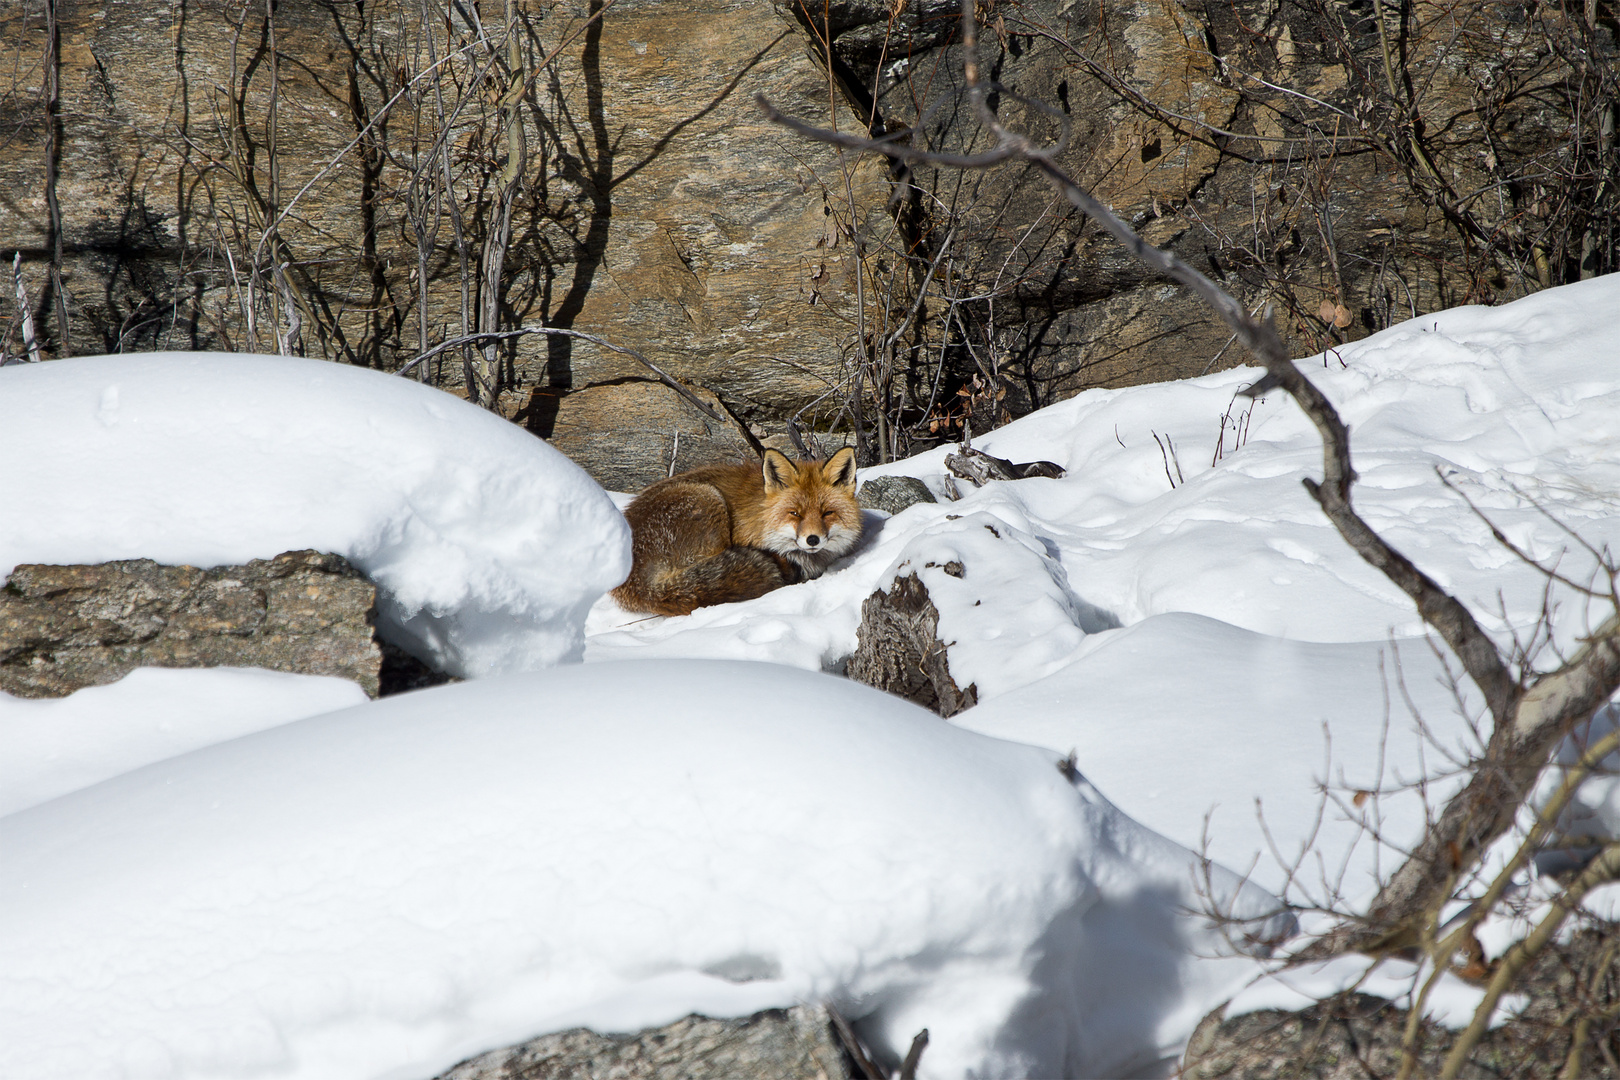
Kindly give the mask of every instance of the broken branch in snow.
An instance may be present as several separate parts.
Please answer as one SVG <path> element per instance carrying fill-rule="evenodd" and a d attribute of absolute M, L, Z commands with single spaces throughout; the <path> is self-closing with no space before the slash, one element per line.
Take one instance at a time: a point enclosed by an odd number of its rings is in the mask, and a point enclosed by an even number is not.
<path fill-rule="evenodd" d="M 955 476 L 968 480 L 981 487 L 993 480 L 1014 480 L 1035 477 L 1062 478 L 1066 472 L 1061 466 L 1046 460 L 1018 463 L 965 446 L 960 454 L 946 455 L 945 465 Z"/>
<path fill-rule="evenodd" d="M 859 1080 L 886 1080 L 884 1072 L 871 1059 L 864 1046 L 849 1023 L 836 1008 L 827 1003 L 825 1010 L 840 1041 L 861 1075 Z"/>

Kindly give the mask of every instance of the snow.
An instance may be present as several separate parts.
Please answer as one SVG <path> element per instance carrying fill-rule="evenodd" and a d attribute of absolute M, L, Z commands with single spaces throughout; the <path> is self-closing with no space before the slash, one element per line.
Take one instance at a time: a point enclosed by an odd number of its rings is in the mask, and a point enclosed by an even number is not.
<path fill-rule="evenodd" d="M 1390 1000 L 1401 1008 L 1408 1008 L 1432 975 L 1432 966 L 1392 957 L 1377 960 L 1357 954 L 1266 973 L 1232 999 L 1225 1012 L 1228 1017 L 1269 1009 L 1292 1011 L 1302 1009 L 1352 986 L 1358 992 Z M 1424 1001 L 1424 1016 L 1456 1030 L 1468 1026 L 1484 997 L 1484 989 L 1443 971 Z M 1527 995 L 1505 993 L 1492 1014 L 1491 1026 L 1497 1026 L 1529 1004 Z"/>
<path fill-rule="evenodd" d="M 1377 874 L 1456 782 L 1441 774 L 1477 742 L 1478 698 L 1457 694 L 1409 599 L 1347 547 L 1299 482 L 1321 474 L 1321 439 L 1302 413 L 1278 393 L 1255 401 L 1239 447 L 1231 420 L 1250 407 L 1237 393 L 1261 374 L 1242 367 L 1190 381 L 1082 393 L 981 437 L 974 445 L 1011 461 L 1053 460 L 1069 475 L 969 488 L 960 502 L 915 506 L 886 521 L 839 571 L 745 604 L 702 609 L 683 619 L 638 620 L 601 601 L 588 619 L 586 658 L 735 656 L 831 670 L 855 648 L 860 602 L 910 560 L 934 595 L 953 676 L 977 684 L 981 704 L 951 722 L 1076 756 L 1080 770 L 1129 815 L 1187 846 L 1208 851 L 1269 887 L 1310 886 L 1300 900 L 1366 896 Z M 1620 549 L 1620 346 L 1605 315 L 1620 306 L 1620 276 L 1553 289 L 1500 308 L 1461 307 L 1402 324 L 1301 364 L 1349 423 L 1357 473 L 1356 507 L 1395 547 L 1464 601 L 1504 646 L 1533 635 L 1544 602 L 1545 577 L 1501 547 L 1443 474 L 1523 550 L 1580 580 L 1594 564 L 1570 533 L 1596 548 Z M 1546 667 L 1602 617 L 1601 607 L 1558 589 Z M 944 448 L 860 475 L 907 474 L 943 493 Z M 1320 838 L 1325 861 L 1289 878 L 1298 850 Z M 1375 845 L 1360 834 L 1362 817 L 1386 825 L 1389 844 Z M 943 572 L 949 551 L 965 552 L 960 579 Z M 1422 790 L 1377 791 L 1377 779 L 1389 787 L 1430 779 Z M 1354 805 L 1358 789 L 1378 795 Z"/>
<path fill-rule="evenodd" d="M 1425 754 L 1431 766 L 1466 760 L 1479 741 L 1455 704 L 1436 656 L 1425 641 L 1326 644 L 1291 641 L 1247 631 L 1199 615 L 1166 613 L 1110 633 L 1093 635 L 1063 671 L 962 713 L 954 722 L 981 733 L 1075 752 L 1081 767 L 1134 819 L 1253 877 L 1258 885 L 1279 892 L 1292 885 L 1296 901 L 1322 905 L 1337 894 L 1354 902 L 1369 899 L 1380 870 L 1391 871 L 1390 852 L 1366 838 L 1369 825 L 1398 839 L 1416 836 L 1424 822 L 1424 799 L 1402 785 L 1422 778 Z M 1429 786 L 1428 803 L 1436 806 L 1455 785 L 1443 780 Z M 1357 803 L 1356 792 L 1380 793 Z M 1329 857 L 1320 864 L 1306 850 Z M 1419 706 L 1414 717 L 1404 698 Z"/>
<path fill-rule="evenodd" d="M 918 707 L 845 680 L 765 664 L 647 661 L 496 678 L 398 697 L 273 728 L 168 759 L 0 820 L 8 873 L 0 883 L 0 1076 L 427 1076 L 476 1051 L 550 1028 L 560 1017 L 634 1028 L 683 1016 L 694 989 L 742 1010 L 830 997 L 890 1052 L 928 1026 L 931 1075 L 1116 1075 L 1173 1051 L 1178 1035 L 1247 976 L 1246 959 L 1213 960 L 1222 938 L 1198 915 L 1200 868 L 1194 856 L 1125 818 L 1087 784 L 1063 778 L 1055 754 L 954 729 Z M 1215 868 L 1216 901 L 1247 917 L 1268 910 L 1270 897 Z"/>
<path fill-rule="evenodd" d="M 0 1075 L 176 1077 L 425 1077 L 463 1056 L 571 1025 L 623 1031 L 697 1012 L 731 1016 L 796 1001 L 832 1000 L 890 1063 L 928 1026 L 922 1076 L 1153 1074 L 1210 1007 L 1283 1007 L 1347 984 L 1400 999 L 1426 972 L 1394 961 L 1278 971 L 1232 951 L 1208 921 L 1204 873 L 1252 917 L 1276 894 L 1305 905 L 1363 903 L 1479 744 L 1480 706 L 1399 592 L 1349 550 L 1298 482 L 1321 471 L 1318 434 L 1282 396 L 1237 397 L 1259 372 L 1242 368 L 1180 383 L 1086 392 L 982 437 L 974 445 L 1012 460 L 1056 460 L 1069 475 L 998 484 L 890 517 L 868 512 L 863 546 L 820 579 L 672 620 L 627 614 L 602 595 L 626 570 L 621 506 L 528 434 L 409 381 L 302 360 L 161 355 L 70 361 L 0 371 L 0 450 L 30 465 L 0 479 L 0 563 L 146 557 L 208 565 L 310 546 L 345 553 L 383 585 L 395 632 L 478 681 L 340 710 L 322 688 L 223 672 L 148 672 L 56 702 L 0 702 L 0 797 L 41 801 L 0 819 Z M 1301 363 L 1351 424 L 1358 508 L 1396 547 L 1466 602 L 1501 643 L 1551 641 L 1534 660 L 1547 669 L 1607 613 L 1572 590 L 1548 582 L 1496 541 L 1465 495 L 1520 549 L 1581 581 L 1620 539 L 1620 342 L 1609 331 L 1620 275 L 1541 293 L 1508 306 L 1442 311 Z M 869 594 L 912 572 L 930 589 L 953 676 L 981 702 L 948 722 L 839 678 Z M 1560 824 L 1579 838 L 1620 833 L 1620 801 L 1612 767 L 1585 785 Z M 1445 978 L 1428 1008 L 1449 1024 L 1471 1016 L 1479 991 Z M 861 473 L 914 475 L 943 496 L 945 449 Z M 1616 723 L 1611 708 L 1559 752 L 1564 767 Z M 1492 955 L 1523 931 L 1506 918 L 1480 930 Z M 1588 911 L 1620 909 L 1613 887 L 1588 896 Z M 1550 882 L 1519 887 L 1532 918 Z M 1066 780 L 1055 763 L 1072 752 L 1082 779 Z"/>
<path fill-rule="evenodd" d="M 410 380 L 312 359 L 204 353 L 159 353 L 73 359 L 0 369 L 0 455 L 25 465 L 0 472 L 0 575 L 26 562 L 86 563 L 139 558 L 211 568 L 310 547 L 345 556 L 379 585 L 381 625 L 403 646 L 457 675 L 480 675 L 528 669 L 579 657 L 582 621 L 590 604 L 629 571 L 629 533 L 621 516 L 588 475 L 547 444 L 484 410 Z"/>
<path fill-rule="evenodd" d="M 145 765 L 208 745 L 306 717 L 350 707 L 367 700 L 363 689 L 347 679 L 247 669 L 223 668 L 183 670 L 139 668 L 112 685 L 86 688 L 61 699 L 27 700 L 0 692 L 0 723 L 4 752 L 0 754 L 0 815 L 9 814 Z"/>

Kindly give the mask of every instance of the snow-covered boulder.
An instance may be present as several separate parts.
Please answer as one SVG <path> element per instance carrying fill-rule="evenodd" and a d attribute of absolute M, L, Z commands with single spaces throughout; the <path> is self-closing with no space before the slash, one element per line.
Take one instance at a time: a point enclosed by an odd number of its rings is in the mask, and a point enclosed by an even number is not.
<path fill-rule="evenodd" d="M 452 674 L 472 676 L 534 668 L 581 657 L 584 616 L 595 599 L 624 578 L 630 566 L 628 527 L 603 491 L 584 472 L 538 438 L 484 410 L 413 381 L 355 367 L 301 358 L 202 353 L 160 353 L 68 359 L 0 370 L 0 537 L 0 576 L 22 562 L 89 563 L 138 558 L 207 568 L 311 548 L 343 555 L 377 584 L 383 634 Z"/>
<path fill-rule="evenodd" d="M 1119 1076 L 1173 1053 L 1199 1018 L 1253 969 L 1198 912 L 1213 903 L 1247 917 L 1270 912 L 1271 898 L 1126 818 L 1048 751 L 967 733 L 908 703 L 835 677 L 749 662 L 645 662 L 575 666 L 437 688 L 306 719 L 160 762 L 0 819 L 0 1075 L 47 1080 L 121 1076 L 301 1078 L 425 1077 L 475 1053 L 572 1026 L 626 1032 L 698 1012 L 721 1017 L 829 998 L 892 1063 L 924 1026 L 932 1033 L 922 1076 Z"/>

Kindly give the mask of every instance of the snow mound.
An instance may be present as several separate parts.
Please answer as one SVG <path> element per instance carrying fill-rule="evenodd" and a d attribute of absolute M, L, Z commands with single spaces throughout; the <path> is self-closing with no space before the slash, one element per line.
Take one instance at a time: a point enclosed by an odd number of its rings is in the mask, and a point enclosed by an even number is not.
<path fill-rule="evenodd" d="M 584 619 L 592 601 L 625 577 L 630 566 L 628 527 L 605 494 L 584 472 L 542 441 L 478 407 L 406 379 L 319 360 L 206 353 L 157 353 L 69 359 L 0 369 L 0 456 L 29 465 L 0 472 L 0 576 L 22 562 L 91 563 L 137 557 L 210 568 L 310 547 L 344 555 L 379 585 L 382 629 L 401 644 L 454 674 L 474 676 L 531 668 L 581 657 Z"/>
<path fill-rule="evenodd" d="M 992 512 L 983 511 L 963 516 L 955 515 L 914 533 L 899 555 L 878 578 L 881 587 L 910 574 L 918 575 L 939 615 L 937 635 L 948 647 L 952 679 L 962 688 L 972 685 L 990 697 L 1069 664 L 1087 632 L 1083 628 L 1091 618 L 1093 630 L 1105 624 L 1070 590 L 1064 568 L 1038 539 Z"/>
<path fill-rule="evenodd" d="M 1455 775 L 1433 779 L 1422 792 L 1409 787 L 1428 761 L 1442 766 L 1467 759 L 1480 748 L 1467 700 L 1460 708 L 1443 666 L 1426 641 L 1309 644 L 1256 634 L 1203 616 L 1182 613 L 1155 616 L 1132 626 L 1091 636 L 1068 667 L 950 718 L 952 723 L 988 735 L 1075 753 L 1082 770 L 1131 818 L 1228 866 L 1247 870 L 1259 886 L 1279 891 L 1292 885 L 1294 902 L 1360 901 L 1367 898 L 1425 826 L 1425 814 L 1461 784 Z"/>
<path fill-rule="evenodd" d="M 86 688 L 60 699 L 28 700 L 0 692 L 0 817 L 150 763 L 287 722 L 364 703 L 368 699 L 358 685 L 346 679 L 237 668 L 181 669 L 139 668 L 113 684 Z"/>
<path fill-rule="evenodd" d="M 1209 895 L 1246 918 L 1270 911 L 1271 898 L 1124 817 L 1082 780 L 1065 779 L 1052 753 L 964 732 L 909 704 L 842 680 L 765 664 L 652 661 L 568 667 L 437 688 L 285 725 L 171 759 L 1 819 L 0 1074 L 78 1080 L 113 1076 L 335 1078 L 427 1076 L 472 1053 L 578 1023 L 615 1031 L 670 1021 L 697 1006 L 722 1015 L 828 997 L 894 1062 L 923 1026 L 931 1030 L 925 1076 L 1119 1075 L 1172 1053 L 1200 1017 L 1253 970 L 1199 914 Z"/>

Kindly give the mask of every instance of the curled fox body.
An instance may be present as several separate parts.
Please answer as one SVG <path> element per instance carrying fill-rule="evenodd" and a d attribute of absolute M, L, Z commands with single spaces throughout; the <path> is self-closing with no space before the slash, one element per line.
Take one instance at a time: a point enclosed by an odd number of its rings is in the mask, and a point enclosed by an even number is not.
<path fill-rule="evenodd" d="M 776 450 L 767 451 L 759 467 L 743 465 L 705 466 L 652 484 L 624 510 L 633 532 L 633 567 L 627 580 L 613 591 L 614 599 L 627 610 L 666 615 L 684 615 L 699 607 L 750 599 L 782 586 L 822 575 L 827 565 L 853 548 L 861 533 L 861 514 L 855 499 L 856 468 L 853 451 L 845 447 L 826 461 L 794 462 Z"/>

